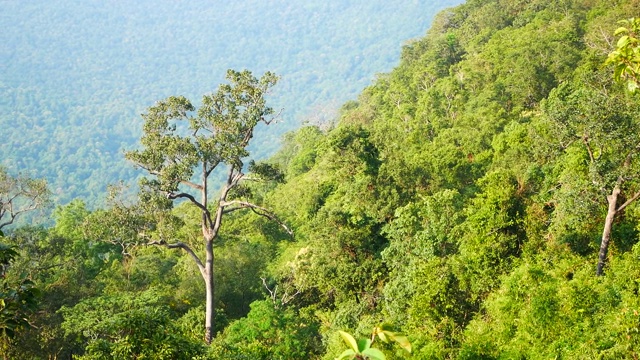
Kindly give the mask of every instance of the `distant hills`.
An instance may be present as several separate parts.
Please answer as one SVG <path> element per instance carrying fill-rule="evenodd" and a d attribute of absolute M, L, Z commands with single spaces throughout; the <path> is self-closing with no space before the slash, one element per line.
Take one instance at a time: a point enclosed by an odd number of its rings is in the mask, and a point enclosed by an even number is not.
<path fill-rule="evenodd" d="M 10 170 L 48 179 L 60 204 L 80 196 L 91 205 L 102 198 L 107 184 L 123 180 L 128 183 L 137 176 L 134 168 L 123 159 L 122 151 L 136 146 L 140 131 L 139 114 L 156 101 L 171 95 L 184 95 L 197 102 L 203 94 L 215 90 L 228 68 L 247 68 L 258 74 L 270 70 L 282 77 L 272 97 L 272 106 L 284 109 L 281 123 L 256 136 L 253 155 L 264 158 L 278 149 L 280 135 L 306 121 L 329 121 L 343 102 L 353 98 L 381 72 L 389 71 L 398 61 L 402 44 L 425 33 L 434 14 L 444 8 L 458 4 L 460 0 L 424 1 L 306 1 L 302 3 L 282 0 L 266 1 L 250 0 L 234 2 L 208 1 L 156 1 L 112 2 L 64 0 L 26 2 L 0 1 L 0 19 L 5 28 L 0 34 L 0 147 L 0 163 Z"/>

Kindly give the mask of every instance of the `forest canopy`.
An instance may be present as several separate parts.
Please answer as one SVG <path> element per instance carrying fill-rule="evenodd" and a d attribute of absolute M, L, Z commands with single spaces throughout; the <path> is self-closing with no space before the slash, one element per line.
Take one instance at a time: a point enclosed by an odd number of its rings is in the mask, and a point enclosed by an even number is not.
<path fill-rule="evenodd" d="M 494 359 L 533 358 L 600 359 L 637 359 L 640 355 L 640 244 L 640 162 L 640 94 L 634 85 L 635 55 L 639 49 L 635 27 L 639 0 L 609 1 L 471 0 L 436 15 L 426 36 L 404 45 L 399 65 L 342 106 L 332 126 L 307 125 L 283 135 L 281 148 L 270 158 L 256 161 L 241 147 L 227 146 L 212 152 L 208 136 L 198 140 L 196 126 L 214 118 L 210 132 L 241 145 L 252 136 L 232 137 L 247 118 L 240 112 L 198 113 L 185 98 L 175 97 L 148 109 L 140 123 L 145 125 L 142 148 L 128 157 L 153 174 L 136 198 L 114 196 L 106 207 L 91 211 L 80 199 L 55 209 L 52 228 L 21 226 L 5 236 L 6 289 L 27 278 L 41 293 L 36 309 L 19 309 L 28 321 L 0 338 L 7 358 L 152 359 L 331 359 L 339 358 Z M 183 175 L 206 170 L 195 155 L 227 160 L 227 184 L 203 193 L 212 205 L 199 206 L 182 191 L 194 186 Z M 202 269 L 190 253 L 135 240 L 150 234 L 188 245 L 194 254 L 215 257 L 215 320 L 207 323 Z M 207 238 L 210 210 L 226 215 L 215 238 Z M 252 211 L 224 211 L 232 205 L 257 204 L 271 216 L 258 216 Z M 190 119 L 191 132 L 165 121 L 178 118 Z M 212 337 L 202 339 L 210 323 Z M 181 141 L 186 133 L 197 139 Z M 189 201 L 172 202 L 181 195 Z M 166 144 L 164 152 L 152 146 Z"/>
<path fill-rule="evenodd" d="M 135 121 L 145 109 L 167 96 L 183 96 L 196 100 L 223 82 L 226 69 L 250 70 L 255 73 L 274 72 L 281 76 L 280 84 L 271 95 L 272 108 L 283 111 L 279 126 L 259 129 L 252 148 L 263 159 L 278 150 L 280 135 L 300 126 L 303 121 L 319 123 L 330 122 L 342 102 L 355 97 L 379 72 L 388 71 L 397 64 L 401 44 L 422 35 L 439 9 L 458 4 L 461 0 L 418 1 L 345 0 L 292 2 L 287 0 L 263 1 L 162 1 L 140 0 L 131 3 L 90 0 L 31 1 L 3 1 L 0 7 L 4 29 L 0 34 L 0 134 L 0 164 L 15 172 L 31 172 L 32 177 L 48 179 L 55 200 L 62 205 L 79 196 L 91 209 L 104 203 L 107 185 L 123 181 L 132 186 L 140 174 L 123 159 L 122 154 L 136 145 L 141 132 Z"/>

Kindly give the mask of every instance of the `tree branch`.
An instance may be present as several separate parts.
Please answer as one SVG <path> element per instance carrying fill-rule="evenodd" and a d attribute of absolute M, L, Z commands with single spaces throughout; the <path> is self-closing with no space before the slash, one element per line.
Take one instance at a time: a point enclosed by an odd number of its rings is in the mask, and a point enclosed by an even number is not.
<path fill-rule="evenodd" d="M 147 243 L 146 245 L 163 246 L 170 249 L 181 249 L 188 253 L 194 261 L 198 267 L 201 273 L 204 275 L 205 268 L 202 262 L 192 249 L 186 244 L 182 242 L 168 243 L 164 240 L 160 240 L 158 241 L 152 241 Z"/>
<path fill-rule="evenodd" d="M 261 278 L 263 285 L 268 292 L 270 293 L 270 297 L 275 307 L 276 303 L 276 297 L 278 286 L 276 285 L 273 291 L 269 288 L 266 282 L 266 278 L 262 277 Z"/>
<path fill-rule="evenodd" d="M 234 174 L 235 170 L 234 172 L 235 167 L 232 167 L 232 170 L 230 174 L 228 184 L 230 187 L 229 186 L 229 190 L 237 185 L 239 182 L 244 176 L 244 175 L 241 170 L 238 170 L 238 172 Z"/>
<path fill-rule="evenodd" d="M 4 227 L 12 224 L 15 218 L 16 217 L 12 215 L 14 214 L 11 214 L 10 219 L 7 221 L 3 223 L 0 223 L 0 229 L 2 229 Z"/>
<path fill-rule="evenodd" d="M 275 121 L 277 122 L 277 120 L 280 116 L 282 113 L 284 109 L 280 109 L 277 114 L 273 115 L 270 120 L 266 120 L 263 118 L 261 118 L 261 121 L 265 123 L 266 125 L 270 125 L 271 123 Z"/>
<path fill-rule="evenodd" d="M 215 170 L 220 163 L 221 161 L 219 160 L 217 160 L 211 163 L 209 168 L 205 170 L 205 176 L 208 178 L 213 170 Z"/>
<path fill-rule="evenodd" d="M 215 216 L 214 222 L 212 226 L 212 233 L 213 237 L 216 237 L 222 222 L 222 217 L 225 212 L 224 209 L 226 203 L 226 199 L 230 190 L 237 185 L 240 180 L 244 175 L 240 170 L 236 173 L 234 165 L 231 165 L 227 177 L 226 184 L 223 188 L 220 195 L 218 205 Z"/>
<path fill-rule="evenodd" d="M 147 166 L 139 162 L 133 161 L 135 165 L 142 169 L 146 171 L 151 175 L 158 177 L 162 175 L 161 171 L 154 170 Z M 179 183 L 190 187 L 196 190 L 202 190 L 203 187 L 200 185 L 187 180 L 180 180 Z M 175 160 L 174 163 L 176 163 Z"/>
<path fill-rule="evenodd" d="M 640 191 L 639 191 L 635 193 L 632 198 L 629 199 L 619 207 L 616 211 L 617 212 L 621 211 L 629 205 L 634 201 L 640 198 Z"/>
<path fill-rule="evenodd" d="M 203 186 L 192 182 L 190 181 L 185 180 L 181 180 L 180 183 L 188 186 L 197 190 L 203 190 Z"/>
<path fill-rule="evenodd" d="M 186 193 L 179 193 L 167 192 L 166 194 L 167 198 L 172 200 L 180 198 L 185 198 L 189 200 L 196 206 L 202 210 L 208 212 L 208 211 L 205 206 L 196 200 L 193 195 Z"/>
<path fill-rule="evenodd" d="M 281 301 L 283 305 L 285 305 L 295 298 L 295 297 L 301 293 L 300 290 L 296 290 L 296 292 L 292 295 L 290 295 L 286 293 L 282 296 Z"/>
<path fill-rule="evenodd" d="M 285 305 L 295 298 L 296 296 L 300 294 L 300 290 L 297 290 L 293 295 L 289 295 L 286 291 L 282 296 L 280 300 L 280 304 L 278 304 L 277 300 L 277 295 L 278 285 L 275 285 L 274 289 L 272 290 L 269 288 L 266 282 L 266 278 L 262 277 L 261 278 L 263 285 L 270 295 L 270 297 L 275 308 Z"/>
<path fill-rule="evenodd" d="M 0 223 L 0 230 L 4 227 L 12 224 L 18 215 L 25 212 L 31 211 L 37 209 L 38 205 L 37 202 L 33 203 L 26 207 L 16 211 L 14 211 L 13 206 L 13 201 L 4 204 L 8 205 L 8 209 L 3 207 L 4 211 L 0 212 L 0 219 L 5 215 L 8 210 L 9 212 L 9 218 L 7 221 Z"/>
<path fill-rule="evenodd" d="M 206 221 L 210 227 L 214 227 L 211 220 L 211 214 L 209 210 L 206 205 L 201 203 L 197 201 L 193 195 L 186 193 L 177 193 L 167 192 L 167 198 L 170 199 L 185 198 L 189 200 L 193 204 L 199 208 L 202 212 L 204 221 Z M 204 186 L 203 189 L 204 192 Z"/>
<path fill-rule="evenodd" d="M 249 128 L 245 134 L 244 133 L 244 137 L 241 143 L 242 147 L 246 147 L 253 136 L 253 128 Z"/>
<path fill-rule="evenodd" d="M 595 161 L 593 153 L 591 147 L 589 143 L 589 138 L 587 134 L 584 134 L 582 138 L 582 140 L 588 152 L 591 162 L 592 163 L 596 162 Z"/>
<path fill-rule="evenodd" d="M 244 209 L 251 209 L 255 213 L 277 223 L 292 237 L 294 236 L 293 231 L 282 222 L 277 216 L 267 209 L 251 203 L 244 201 L 236 200 L 225 202 L 221 202 L 220 205 L 222 208 L 226 208 L 228 206 L 235 205 L 234 207 L 223 209 L 223 213 L 229 213 L 237 210 Z"/>

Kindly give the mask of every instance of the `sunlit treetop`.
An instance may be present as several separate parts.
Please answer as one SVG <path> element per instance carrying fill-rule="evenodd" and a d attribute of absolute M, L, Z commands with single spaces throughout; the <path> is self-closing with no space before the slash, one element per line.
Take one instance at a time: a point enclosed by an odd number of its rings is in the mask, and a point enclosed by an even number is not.
<path fill-rule="evenodd" d="M 617 81 L 626 81 L 628 89 L 634 93 L 640 86 L 640 18 L 630 18 L 619 22 L 621 26 L 615 31 L 615 35 L 620 37 L 617 42 L 616 46 L 616 50 L 610 53 L 606 63 L 615 65 L 614 72 L 614 79 Z"/>

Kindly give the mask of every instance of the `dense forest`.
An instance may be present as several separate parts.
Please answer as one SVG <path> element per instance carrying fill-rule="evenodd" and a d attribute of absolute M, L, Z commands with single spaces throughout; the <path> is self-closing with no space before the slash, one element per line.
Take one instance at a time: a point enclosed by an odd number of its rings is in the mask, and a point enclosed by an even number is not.
<path fill-rule="evenodd" d="M 278 72 L 229 70 L 219 88 L 200 99 L 173 94 L 143 111 L 138 147 L 129 148 L 124 156 L 143 176 L 133 198 L 127 184 L 111 186 L 106 206 L 92 210 L 80 198 L 54 209 L 51 227 L 21 226 L 6 231 L 17 212 L 46 206 L 51 194 L 41 180 L 12 175 L 0 167 L 0 229 L 5 231 L 0 250 L 0 349 L 6 359 L 635 359 L 640 358 L 640 162 L 640 0 L 471 0 L 436 15 L 426 36 L 404 45 L 399 65 L 343 105 L 331 126 L 307 125 L 285 134 L 278 152 L 257 162 L 250 141 L 258 140 L 257 126 L 274 126 L 280 106 L 269 103 L 269 93 L 279 87 Z"/>
<path fill-rule="evenodd" d="M 28 171 L 32 176 L 48 179 L 57 202 L 66 203 L 80 196 L 91 209 L 104 203 L 106 185 L 123 181 L 134 185 L 139 174 L 122 157 L 123 152 L 135 147 L 140 136 L 139 115 L 156 101 L 173 94 L 195 98 L 212 91 L 223 80 L 226 69 L 249 69 L 255 72 L 273 71 L 282 78 L 270 97 L 273 108 L 283 109 L 279 126 L 259 129 L 252 147 L 256 156 L 267 158 L 278 149 L 280 135 L 300 126 L 303 121 L 322 123 L 332 119 L 341 103 L 353 98 L 381 72 L 387 72 L 397 65 L 402 42 L 423 35 L 432 18 L 440 9 L 457 4 L 462 0 L 415 1 L 347 0 L 293 2 L 288 0 L 256 1 L 154 1 L 116 2 L 107 4 L 94 0 L 60 0 L 56 1 L 0 1 L 0 20 L 5 27 L 0 34 L 0 128 L 0 163 L 14 172 Z"/>

